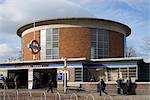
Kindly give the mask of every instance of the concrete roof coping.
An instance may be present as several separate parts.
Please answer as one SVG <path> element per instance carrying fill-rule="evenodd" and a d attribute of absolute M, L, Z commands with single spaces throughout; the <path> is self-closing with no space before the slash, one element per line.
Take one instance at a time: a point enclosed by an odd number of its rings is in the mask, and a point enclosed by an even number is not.
<path fill-rule="evenodd" d="M 49 60 L 38 60 L 24 61 L 12 61 L 4 62 L 0 62 L 0 64 L 19 64 L 32 63 L 41 63 L 54 62 L 62 62 L 65 60 L 63 59 L 53 59 Z M 88 59 L 85 58 L 67 58 L 67 61 L 84 61 Z"/>
<path fill-rule="evenodd" d="M 120 60 L 118 61 L 123 60 L 121 61 L 125 60 L 129 60 L 127 61 L 132 60 L 143 60 L 143 58 L 141 57 L 125 57 L 123 58 L 109 58 L 97 59 L 92 59 L 90 60 L 94 62 L 101 61 L 117 61 Z"/>
<path fill-rule="evenodd" d="M 124 58 L 109 58 L 95 59 L 89 59 L 89 60 L 86 58 L 67 58 L 67 61 L 71 61 L 69 62 L 73 61 L 71 62 L 84 61 L 99 62 L 102 61 L 133 61 L 131 60 L 135 61 L 134 60 L 138 61 L 136 60 L 143 61 L 143 58 L 141 57 L 126 57 Z M 53 59 L 49 60 L 38 60 L 24 61 L 13 61 L 9 62 L 11 61 L 5 62 L 0 62 L 0 65 L 11 64 L 19 64 L 34 63 L 53 63 L 62 62 L 65 60 L 63 59 Z"/>
<path fill-rule="evenodd" d="M 63 24 L 61 23 L 68 24 L 72 24 L 74 23 L 71 23 L 76 21 L 79 20 L 77 21 L 83 22 L 87 21 L 94 22 L 94 24 L 98 22 L 101 22 L 106 24 L 111 23 L 111 24 L 119 26 L 125 30 L 126 30 L 126 36 L 129 36 L 131 34 L 131 30 L 130 27 L 129 27 L 126 25 L 119 22 L 105 19 L 94 18 L 84 17 L 69 17 L 65 18 L 58 18 L 43 20 L 36 21 L 26 24 L 22 26 L 20 26 L 20 27 L 17 31 L 17 35 L 21 37 L 22 32 L 30 28 L 33 28 L 35 23 L 35 27 L 44 25 L 57 24 Z M 68 23 L 65 22 L 69 22 L 67 21 L 72 21 L 72 22 Z M 78 22 L 77 24 L 79 24 Z"/>

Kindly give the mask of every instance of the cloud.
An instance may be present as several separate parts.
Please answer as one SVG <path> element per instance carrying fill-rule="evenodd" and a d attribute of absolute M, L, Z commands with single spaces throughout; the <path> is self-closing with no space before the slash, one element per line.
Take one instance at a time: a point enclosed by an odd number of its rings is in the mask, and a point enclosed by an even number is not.
<path fill-rule="evenodd" d="M 18 43 L 21 43 L 20 39 L 17 35 L 16 32 L 19 27 L 25 24 L 35 21 L 39 20 L 43 20 L 52 18 L 71 17 L 89 17 L 93 16 L 92 14 L 87 11 L 83 8 L 73 3 L 68 0 L 28 0 L 23 1 L 21 0 L 0 0 L 0 45 L 6 48 L 10 46 L 8 45 L 13 45 L 10 47 L 16 50 L 15 47 L 21 45 Z M 0 52 L 2 53 L 0 57 L 5 57 L 6 59 L 6 56 L 11 57 L 9 56 L 14 56 L 14 54 L 9 53 L 9 55 L 7 55 L 3 56 L 3 51 Z M 5 50 L 9 52 L 11 51 L 9 50 Z M 5 44 L 4 46 L 4 43 L 7 43 L 7 45 Z"/>
<path fill-rule="evenodd" d="M 138 10 L 139 11 L 143 11 L 141 12 L 145 11 L 148 11 L 150 7 L 149 8 L 150 1 L 148 0 L 119 0 L 117 1 L 123 2 L 127 4 L 134 9 Z"/>
<path fill-rule="evenodd" d="M 1 47 L 0 52 L 0 59 L 4 59 L 13 58 L 17 58 L 19 53 L 18 50 L 18 48 L 14 48 L 14 47 L 7 44 L 0 44 L 0 49 Z"/>
<path fill-rule="evenodd" d="M 91 16 L 93 15 L 79 6 L 76 5 L 72 3 L 67 0 L 46 0 L 45 2 L 41 0 L 27 0 L 24 2 L 20 0 L 7 0 L 2 4 L 0 6 L 1 10 L 0 11 L 0 16 L 1 28 L 0 33 L 7 33 L 14 34 L 19 26 L 25 23 L 28 23 L 37 20 L 43 20 L 51 18 L 68 17 L 74 17 L 78 16 L 79 17 L 87 16 Z"/>

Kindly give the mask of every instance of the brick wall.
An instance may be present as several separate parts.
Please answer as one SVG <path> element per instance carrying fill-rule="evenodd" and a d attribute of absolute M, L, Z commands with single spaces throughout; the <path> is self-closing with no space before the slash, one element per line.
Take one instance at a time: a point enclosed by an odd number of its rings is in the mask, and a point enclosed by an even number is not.
<path fill-rule="evenodd" d="M 109 39 L 109 47 L 110 45 L 109 50 L 109 57 L 123 57 L 124 55 L 124 35 L 123 34 L 111 31 L 110 30 Z"/>
<path fill-rule="evenodd" d="M 90 56 L 90 43 L 91 45 L 90 38 L 90 29 L 86 28 L 83 28 L 79 27 L 77 28 L 61 28 L 60 31 L 60 57 L 75 58 L 79 58 L 84 57 L 89 58 Z"/>
<path fill-rule="evenodd" d="M 33 60 L 33 55 L 29 48 L 28 49 L 28 45 L 32 39 L 33 41 L 34 39 L 34 32 L 30 32 L 32 33 L 27 34 L 23 37 L 23 41 L 24 45 L 23 44 L 24 51 L 23 56 L 24 54 L 24 60 Z M 40 31 L 36 31 L 35 39 L 37 40 L 40 45 Z M 34 56 L 36 56 L 36 60 L 39 60 L 40 58 L 40 53 L 39 53 Z"/>

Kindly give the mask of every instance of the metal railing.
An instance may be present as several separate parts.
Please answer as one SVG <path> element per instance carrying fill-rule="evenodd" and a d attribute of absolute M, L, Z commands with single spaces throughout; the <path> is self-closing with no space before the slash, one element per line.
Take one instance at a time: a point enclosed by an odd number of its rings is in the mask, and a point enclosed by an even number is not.
<path fill-rule="evenodd" d="M 107 100 L 107 98 L 110 98 L 110 100 L 113 100 L 112 96 L 108 95 L 107 94 L 104 98 L 104 100 Z"/>
<path fill-rule="evenodd" d="M 55 100 L 57 100 L 57 96 L 57 94 L 59 99 L 58 100 L 61 100 L 61 96 L 59 92 L 57 92 L 53 95 L 55 95 Z"/>
<path fill-rule="evenodd" d="M 43 100 L 43 94 L 44 96 L 44 100 L 46 100 L 46 93 L 43 91 L 41 94 L 41 100 Z"/>
<path fill-rule="evenodd" d="M 72 93 L 70 97 L 70 99 L 73 99 L 73 96 L 75 96 L 75 100 L 78 100 L 78 98 L 77 94 L 73 93 Z"/>
<path fill-rule="evenodd" d="M 46 93 L 43 91 L 41 92 L 37 91 L 39 92 L 35 91 L 37 92 L 31 91 L 33 92 L 29 91 L 20 91 L 16 90 L 14 91 L 8 90 L 4 90 L 3 88 L 2 92 L 0 89 L 0 100 L 82 100 L 80 99 L 85 100 L 149 100 L 150 96 L 146 95 L 112 95 L 100 96 L 97 94 L 88 94 L 84 95 L 75 93 L 63 94 L 64 93 L 60 94 L 59 92 L 51 93 Z"/>
<path fill-rule="evenodd" d="M 95 97 L 91 94 L 89 94 L 86 99 L 87 100 L 88 100 L 91 96 L 92 100 L 95 100 Z M 90 100 L 91 100 L 91 99 L 90 98 Z"/>

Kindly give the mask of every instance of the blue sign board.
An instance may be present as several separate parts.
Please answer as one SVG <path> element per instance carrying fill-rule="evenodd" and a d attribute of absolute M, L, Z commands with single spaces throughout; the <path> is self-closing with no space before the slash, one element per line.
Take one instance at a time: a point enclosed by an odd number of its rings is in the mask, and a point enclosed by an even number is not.
<path fill-rule="evenodd" d="M 0 68 L 16 68 L 16 66 L 9 66 L 5 65 L 7 66 L 0 66 Z"/>
<path fill-rule="evenodd" d="M 58 80 L 62 80 L 63 78 L 63 73 L 58 73 Z"/>

